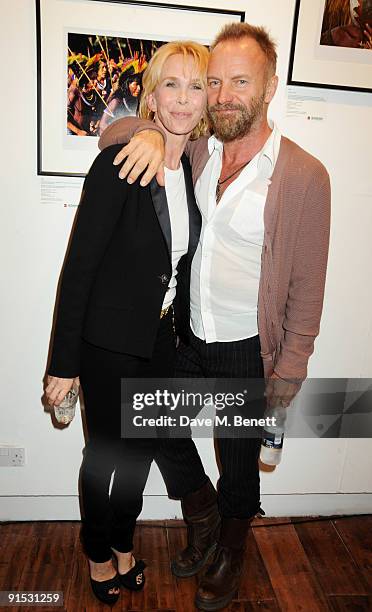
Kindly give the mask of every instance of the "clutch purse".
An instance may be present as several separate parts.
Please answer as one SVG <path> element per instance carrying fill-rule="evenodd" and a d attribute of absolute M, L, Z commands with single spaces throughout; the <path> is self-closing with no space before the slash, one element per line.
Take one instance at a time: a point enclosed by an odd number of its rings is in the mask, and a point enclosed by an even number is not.
<path fill-rule="evenodd" d="M 75 415 L 75 409 L 76 405 L 79 395 L 79 387 L 72 387 L 70 391 L 66 395 L 61 402 L 59 406 L 53 406 L 54 410 L 55 417 L 58 422 L 65 425 L 69 424 L 73 419 Z"/>

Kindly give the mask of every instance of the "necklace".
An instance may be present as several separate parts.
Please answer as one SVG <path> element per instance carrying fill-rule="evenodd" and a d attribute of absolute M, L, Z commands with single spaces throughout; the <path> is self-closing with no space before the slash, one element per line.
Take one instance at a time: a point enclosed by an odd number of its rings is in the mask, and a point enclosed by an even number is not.
<path fill-rule="evenodd" d="M 217 203 L 218 203 L 221 197 L 221 185 L 222 185 L 244 168 L 251 160 L 249 160 L 246 162 L 231 174 L 228 176 L 223 180 L 219 180 L 217 181 L 216 192 L 216 199 Z"/>
<path fill-rule="evenodd" d="M 84 102 L 87 106 L 94 107 L 96 100 L 95 92 L 88 93 L 83 94 L 81 91 L 80 94 Z"/>

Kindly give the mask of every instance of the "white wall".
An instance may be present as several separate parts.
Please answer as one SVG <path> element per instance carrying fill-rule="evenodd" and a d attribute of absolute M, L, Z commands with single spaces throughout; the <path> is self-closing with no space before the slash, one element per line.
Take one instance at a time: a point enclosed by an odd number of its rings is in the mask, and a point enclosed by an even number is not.
<path fill-rule="evenodd" d="M 12 0 L 2 10 L 1 58 L 10 57 L 3 77 L 6 81 L 1 100 L 2 140 L 0 166 L 2 170 L 2 221 L 1 258 L 2 264 L 1 339 L 0 443 L 26 447 L 27 459 L 25 468 L 0 468 L 0 519 L 78 518 L 77 477 L 83 443 L 80 417 L 63 431 L 53 428 L 48 414 L 44 413 L 40 400 L 57 279 L 75 209 L 40 202 L 41 177 L 36 176 L 36 54 L 34 0 Z M 281 84 L 270 111 L 284 133 L 321 159 L 331 172 L 333 191 L 332 238 L 325 306 L 321 332 L 310 366 L 310 375 L 321 377 L 372 377 L 372 289 L 369 266 L 371 253 L 372 203 L 370 127 L 372 123 L 372 95 L 344 92 L 322 92 L 326 99 L 326 119 L 318 125 L 286 117 L 286 79 L 295 0 L 228 1 L 216 0 L 187 0 L 189 4 L 245 10 L 247 21 L 267 26 L 279 44 L 279 75 Z M 273 473 L 262 473 L 262 504 L 270 515 L 372 511 L 372 446 L 369 440 L 302 440 L 288 439 L 282 463 Z M 155 518 L 179 515 L 179 504 L 168 500 L 158 472 L 154 467 L 147 487 L 143 518 Z M 200 447 L 205 464 L 213 479 L 217 477 L 211 443 L 204 440 Z"/>

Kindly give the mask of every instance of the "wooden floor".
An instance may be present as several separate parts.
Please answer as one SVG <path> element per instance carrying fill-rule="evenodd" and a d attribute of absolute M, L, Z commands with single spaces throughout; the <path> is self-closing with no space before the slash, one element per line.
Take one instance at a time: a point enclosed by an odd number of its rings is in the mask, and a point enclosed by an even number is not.
<path fill-rule="evenodd" d="M 325 519 L 255 519 L 247 541 L 246 562 L 243 579 L 238 598 L 226 609 L 231 612 L 272 611 L 372 611 L 372 520 L 372 516 Z M 64 591 L 64 608 L 67 612 L 106 611 L 110 608 L 98 603 L 90 591 L 86 560 L 82 552 L 79 537 L 79 523 L 75 522 L 0 523 L 0 590 Z M 123 591 L 115 610 L 166 612 L 191 612 L 195 610 L 193 600 L 197 578 L 182 580 L 174 578 L 170 572 L 169 561 L 177 548 L 185 544 L 186 531 L 181 521 L 140 522 L 136 534 L 135 550 L 137 558 L 143 558 L 147 563 L 147 585 L 142 593 L 133 594 Z M 24 606 L 1 608 L 22 611 L 39 609 Z M 44 612 L 63 609 L 54 607 L 41 607 Z"/>

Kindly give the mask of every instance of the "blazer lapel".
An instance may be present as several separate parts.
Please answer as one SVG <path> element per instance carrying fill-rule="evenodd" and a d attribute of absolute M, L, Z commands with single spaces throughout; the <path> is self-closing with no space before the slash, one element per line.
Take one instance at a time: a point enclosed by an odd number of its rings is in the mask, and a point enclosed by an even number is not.
<path fill-rule="evenodd" d="M 155 177 L 150 181 L 150 189 L 153 203 L 164 238 L 167 246 L 169 256 L 171 260 L 172 241 L 171 234 L 171 226 L 167 200 L 166 197 L 165 188 L 160 186 L 157 182 Z"/>
<path fill-rule="evenodd" d="M 190 165 L 187 157 L 183 153 L 181 160 L 183 167 L 185 180 L 187 201 L 189 220 L 189 234 L 188 257 L 190 263 L 196 250 L 198 244 L 201 227 L 201 217 L 200 212 L 196 203 L 193 185 Z"/>

